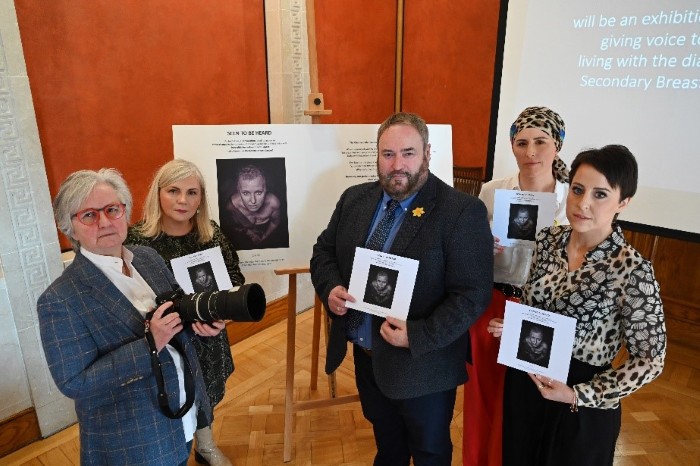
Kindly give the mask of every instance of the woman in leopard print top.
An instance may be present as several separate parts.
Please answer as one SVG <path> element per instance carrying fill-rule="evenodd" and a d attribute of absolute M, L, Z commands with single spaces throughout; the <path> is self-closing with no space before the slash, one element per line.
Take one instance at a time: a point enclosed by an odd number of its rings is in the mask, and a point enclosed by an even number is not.
<path fill-rule="evenodd" d="M 619 434 L 621 418 L 620 400 L 659 376 L 663 369 L 666 346 L 665 323 L 659 289 L 651 263 L 643 258 L 624 238 L 621 228 L 613 222 L 627 205 L 636 191 L 637 167 L 634 157 L 624 146 L 607 146 L 581 152 L 571 165 L 571 185 L 567 200 L 567 216 L 571 225 L 546 228 L 538 234 L 536 253 L 524 293 L 524 304 L 576 318 L 576 334 L 568 380 L 564 383 L 513 369 L 507 370 L 504 400 L 503 465 L 612 465 L 616 440 Z M 612 368 L 613 359 L 624 345 L 629 355 L 621 365 Z M 488 330 L 498 336 L 503 322 L 493 319 Z"/>

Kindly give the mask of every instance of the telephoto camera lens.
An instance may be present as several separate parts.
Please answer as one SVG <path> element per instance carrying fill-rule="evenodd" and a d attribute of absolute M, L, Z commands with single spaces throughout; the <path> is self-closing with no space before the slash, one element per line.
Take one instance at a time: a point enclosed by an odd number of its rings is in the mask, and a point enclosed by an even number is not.
<path fill-rule="evenodd" d="M 238 322 L 259 322 L 264 316 L 266 305 L 266 300 L 264 291 L 260 285 L 255 283 L 234 287 L 228 290 L 203 292 L 191 294 L 186 294 L 180 289 L 160 295 L 156 299 L 157 307 L 168 301 L 173 301 L 173 305 L 164 313 L 177 312 L 184 322 L 202 322 L 209 323 L 219 320 L 230 320 Z"/>

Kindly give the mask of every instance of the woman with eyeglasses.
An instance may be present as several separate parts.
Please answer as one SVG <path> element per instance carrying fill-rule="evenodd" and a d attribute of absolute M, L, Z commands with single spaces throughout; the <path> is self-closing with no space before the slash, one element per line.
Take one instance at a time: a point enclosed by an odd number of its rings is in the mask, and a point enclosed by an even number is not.
<path fill-rule="evenodd" d="M 177 283 L 163 260 L 153 249 L 142 246 L 124 247 L 133 199 L 124 180 L 115 169 L 102 169 L 98 171 L 82 170 L 71 174 L 61 185 L 53 206 L 57 226 L 71 241 L 75 254 L 74 260 L 38 299 L 38 311 L 42 344 L 51 374 L 59 390 L 74 401 L 80 429 L 81 465 L 185 465 L 189 456 L 198 413 L 210 419 L 211 410 L 196 352 L 192 344 L 192 331 L 200 335 L 217 336 L 223 325 L 183 324 L 177 313 L 166 313 L 172 302 L 155 307 L 155 296 L 172 289 Z M 153 309 L 155 313 L 146 321 L 146 314 Z"/>

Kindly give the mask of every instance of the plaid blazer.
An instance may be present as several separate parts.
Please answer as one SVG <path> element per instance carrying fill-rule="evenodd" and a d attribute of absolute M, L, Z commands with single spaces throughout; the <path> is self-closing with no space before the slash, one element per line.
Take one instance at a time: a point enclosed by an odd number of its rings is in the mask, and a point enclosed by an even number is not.
<path fill-rule="evenodd" d="M 37 301 L 42 343 L 50 371 L 59 390 L 74 401 L 80 429 L 81 465 L 175 465 L 187 459 L 186 443 L 181 420 L 168 418 L 161 412 L 157 402 L 157 385 L 151 366 L 149 349 L 145 336 L 144 319 L 131 303 L 95 265 L 78 252 L 73 262 L 47 289 Z M 177 283 L 162 258 L 151 247 L 129 246 L 134 254 L 133 265 L 157 295 L 171 289 Z M 194 348 L 190 341 L 195 336 L 188 328 L 174 337 L 182 342 L 195 375 L 197 400 L 201 416 L 211 422 L 211 410 Z M 179 389 L 175 365 L 168 351 L 161 351 L 159 355 L 169 401 L 174 404 L 179 401 Z"/>

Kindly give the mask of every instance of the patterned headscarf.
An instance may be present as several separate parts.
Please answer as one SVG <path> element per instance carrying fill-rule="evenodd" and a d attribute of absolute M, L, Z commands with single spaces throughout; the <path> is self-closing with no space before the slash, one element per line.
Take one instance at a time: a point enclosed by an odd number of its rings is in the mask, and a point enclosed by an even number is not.
<path fill-rule="evenodd" d="M 557 154 L 555 157 L 553 165 L 553 173 L 556 179 L 562 182 L 569 183 L 569 174 L 567 166 L 561 159 L 558 154 L 562 147 L 565 136 L 565 125 L 561 116 L 552 110 L 546 107 L 528 107 L 520 113 L 511 127 L 510 132 L 510 140 L 512 144 L 517 134 L 521 131 L 527 128 L 536 128 L 548 134 L 554 141 Z"/>

